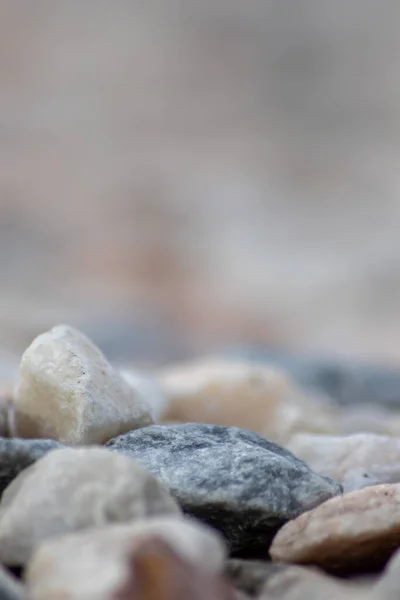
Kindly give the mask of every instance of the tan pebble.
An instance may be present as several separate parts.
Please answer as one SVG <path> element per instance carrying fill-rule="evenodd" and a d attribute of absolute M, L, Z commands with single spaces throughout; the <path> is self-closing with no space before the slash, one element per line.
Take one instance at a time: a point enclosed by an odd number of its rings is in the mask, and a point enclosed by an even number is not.
<path fill-rule="evenodd" d="M 287 523 L 280 529 L 273 541 L 270 551 L 271 558 L 277 562 L 315 565 L 329 572 L 336 573 L 361 573 L 381 568 L 400 545 L 400 484 L 386 484 L 366 488 L 333 498 Z"/>

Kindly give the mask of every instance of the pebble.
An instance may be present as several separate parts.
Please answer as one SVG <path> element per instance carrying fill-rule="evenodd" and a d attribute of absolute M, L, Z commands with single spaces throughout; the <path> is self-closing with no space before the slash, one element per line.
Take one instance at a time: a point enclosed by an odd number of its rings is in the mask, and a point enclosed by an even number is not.
<path fill-rule="evenodd" d="M 326 575 L 315 569 L 295 566 L 288 566 L 270 577 L 266 582 L 257 597 L 260 600 L 371 600 L 364 586 L 350 583 L 333 578 Z"/>
<path fill-rule="evenodd" d="M 20 367 L 19 379 L 14 394 L 14 413 L 15 435 L 27 438 L 49 438 L 70 444 L 88 444 L 103 443 L 114 436 L 152 423 L 151 408 L 146 398 L 131 386 L 109 363 L 97 347 L 82 333 L 68 326 L 60 325 L 37 337 L 23 354 Z"/>
<path fill-rule="evenodd" d="M 103 448 L 90 447 L 77 449 L 61 449 L 49 453 L 33 465 L 24 470 L 4 491 L 0 504 L 0 562 L 7 565 L 25 565 L 38 545 L 44 540 L 63 533 L 102 525 L 113 522 L 123 522 L 154 515 L 180 513 L 179 508 L 168 492 L 158 480 L 131 458 L 117 454 Z"/>
<path fill-rule="evenodd" d="M 26 580 L 33 598 L 39 600 L 53 600 L 58 592 L 70 600 L 87 598 L 101 600 L 112 597 L 118 590 L 127 584 L 130 576 L 129 565 L 132 555 L 140 549 L 144 542 L 161 540 L 171 548 L 181 559 L 199 567 L 207 573 L 214 574 L 221 572 L 226 556 L 226 551 L 221 537 L 213 530 L 190 518 L 168 516 L 140 520 L 132 524 L 109 525 L 101 528 L 68 534 L 43 543 L 30 561 L 26 573 Z"/>
<path fill-rule="evenodd" d="M 117 594 L 112 596 L 109 600 L 229 600 L 236 600 L 237 596 L 232 586 L 223 576 L 212 574 L 183 559 L 167 544 L 162 540 L 153 539 L 145 541 L 138 550 L 134 553 L 131 561 L 130 578 Z"/>
<path fill-rule="evenodd" d="M 316 508 L 301 515 L 283 526 L 274 539 L 269 552 L 275 562 L 308 564 L 315 565 L 331 573 L 340 574 L 373 572 L 383 567 L 392 554 L 400 545 L 400 484 L 382 484 L 349 493 L 329 500 Z"/>
<path fill-rule="evenodd" d="M 310 393 L 306 394 L 281 369 L 254 365 L 209 360 L 179 365 L 165 369 L 158 375 L 160 383 L 168 400 L 168 406 L 164 417 L 166 421 L 194 422 L 234 426 L 250 430 L 280 443 L 284 443 L 297 431 L 306 431 L 324 433 L 337 433 L 337 408 L 327 401 Z"/>
<path fill-rule="evenodd" d="M 342 484 L 345 492 L 361 489 L 365 487 L 382 483 L 400 483 L 400 439 L 382 435 L 367 434 L 363 433 L 346 436 L 331 436 L 304 434 L 298 434 L 294 436 L 287 446 L 294 454 L 309 464 L 311 468 L 320 474 L 334 478 Z"/>
<path fill-rule="evenodd" d="M 26 439 L 10 438 L 11 439 L 0 438 L 0 496 L 6 488 L 19 473 L 37 461 L 51 450 L 65 448 L 62 444 L 53 440 L 35 439 L 31 440 Z"/>
<path fill-rule="evenodd" d="M 287 521 L 341 492 L 341 486 L 333 480 L 319 476 L 287 450 L 251 432 L 237 428 L 202 424 L 189 423 L 177 425 L 156 425 L 128 433 L 108 442 L 107 448 L 134 457 L 162 480 L 181 505 L 184 511 L 208 523 L 223 532 L 229 543 L 232 552 L 262 552 L 266 555 L 272 535 Z"/>

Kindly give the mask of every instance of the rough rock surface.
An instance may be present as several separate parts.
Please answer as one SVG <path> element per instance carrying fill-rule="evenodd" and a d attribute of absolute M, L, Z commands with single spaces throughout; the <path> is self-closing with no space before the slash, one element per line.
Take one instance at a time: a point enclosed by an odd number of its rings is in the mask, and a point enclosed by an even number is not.
<path fill-rule="evenodd" d="M 318 473 L 334 478 L 342 484 L 345 492 L 352 491 L 381 483 L 400 483 L 400 439 L 387 436 L 370 434 L 356 434 L 348 436 L 332 436 L 301 434 L 296 434 L 287 446 L 295 455 L 304 460 Z"/>
<path fill-rule="evenodd" d="M 284 443 L 297 431 L 306 431 L 320 433 L 337 433 L 337 409 L 332 404 L 320 397 L 305 394 L 284 372 L 277 368 L 219 361 L 200 361 L 171 367 L 159 373 L 159 380 L 169 403 L 165 416 L 166 421 L 194 422 L 241 427 L 255 432 L 280 443 Z"/>
<path fill-rule="evenodd" d="M 233 552 L 246 551 L 262 551 L 266 554 L 271 537 L 285 522 L 341 492 L 341 486 L 332 480 L 315 474 L 305 463 L 283 448 L 251 432 L 239 428 L 189 423 L 178 425 L 156 425 L 120 436 L 106 444 L 109 449 L 134 457 L 163 481 L 180 503 L 184 511 L 207 522 L 224 533 Z"/>
<path fill-rule="evenodd" d="M 64 448 L 64 446 L 55 440 L 33 439 L 32 440 L 15 438 L 0 438 L 0 496 L 4 490 L 19 473 L 31 465 L 50 451 L 56 449 Z"/>
<path fill-rule="evenodd" d="M 270 551 L 272 559 L 278 562 L 312 564 L 333 573 L 364 573 L 381 568 L 400 545 L 400 484 L 383 484 L 356 491 L 331 499 L 314 509 L 301 515 L 282 527 L 273 541 Z"/>
<path fill-rule="evenodd" d="M 225 556 L 225 549 L 222 540 L 216 532 L 189 518 L 173 517 L 157 517 L 138 521 L 133 524 L 110 525 L 94 530 L 69 534 L 43 543 L 32 559 L 26 572 L 26 579 L 33 598 L 52 600 L 60 590 L 69 600 L 87 597 L 106 600 L 129 581 L 129 563 L 134 553 L 139 551 L 144 542 L 154 540 L 162 540 L 183 560 L 187 561 L 209 573 L 219 573 L 223 567 Z"/>
<path fill-rule="evenodd" d="M 19 379 L 14 395 L 15 421 L 15 431 L 18 436 L 32 438 L 53 438 L 65 443 L 78 444 L 102 443 L 116 435 L 152 423 L 151 410 L 146 398 L 137 393 L 119 373 L 111 366 L 103 355 L 86 336 L 71 327 L 60 325 L 37 337 L 22 356 Z"/>
<path fill-rule="evenodd" d="M 113 522 L 123 522 L 154 515 L 179 513 L 179 508 L 168 492 L 156 478 L 145 470 L 133 459 L 113 453 L 103 448 L 88 448 L 55 450 L 21 473 L 5 490 L 0 505 L 0 561 L 8 565 L 24 565 L 38 545 L 44 540 L 66 532 L 102 525 Z"/>

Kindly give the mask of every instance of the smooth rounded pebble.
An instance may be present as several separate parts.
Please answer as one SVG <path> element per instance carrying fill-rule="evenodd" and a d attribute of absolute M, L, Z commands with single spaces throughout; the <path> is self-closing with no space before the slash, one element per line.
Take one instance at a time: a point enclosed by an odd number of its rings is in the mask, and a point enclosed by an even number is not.
<path fill-rule="evenodd" d="M 4 438 L 0 438 L 0 496 L 6 488 L 19 473 L 37 461 L 50 451 L 66 447 L 55 440 L 34 439 Z"/>
<path fill-rule="evenodd" d="M 5 490 L 0 505 L 0 562 L 9 565 L 24 565 L 42 541 L 63 533 L 116 522 L 124 522 L 153 515 L 180 513 L 179 508 L 168 492 L 158 480 L 131 458 L 113 453 L 103 448 L 92 447 L 88 448 L 55 450 L 21 473 Z"/>
<path fill-rule="evenodd" d="M 272 559 L 277 562 L 307 564 L 315 565 L 329 572 L 342 574 L 353 573 L 363 573 L 381 568 L 400 545 L 400 484 L 384 484 L 363 489 L 331 499 L 314 509 L 299 516 L 282 527 L 274 539 L 270 551 Z"/>
<path fill-rule="evenodd" d="M 53 600 L 58 592 L 70 600 L 81 600 L 86 597 L 98 600 L 107 600 L 119 589 L 127 584 L 130 574 L 130 561 L 133 554 L 139 550 L 143 542 L 156 539 L 165 541 L 183 560 L 188 561 L 210 573 L 217 573 L 221 571 L 226 557 L 226 551 L 221 537 L 213 530 L 189 518 L 169 516 L 140 520 L 132 524 L 109 525 L 98 529 L 64 535 L 54 540 L 44 542 L 31 560 L 25 575 L 33 600 Z"/>
<path fill-rule="evenodd" d="M 152 426 L 120 436 L 106 444 L 109 449 L 134 457 L 162 480 L 181 505 L 184 511 L 210 524 L 224 533 L 232 551 L 263 551 L 266 555 L 272 535 L 287 521 L 341 492 L 341 486 L 332 480 L 317 475 L 302 461 L 280 446 L 248 431 L 233 427 L 187 423 L 189 424 Z"/>
<path fill-rule="evenodd" d="M 346 436 L 331 436 L 304 434 L 296 434 L 286 446 L 296 455 L 304 460 L 317 472 L 323 475 L 332 477 L 342 484 L 345 492 L 349 492 L 369 486 L 384 483 L 400 483 L 400 439 L 387 436 L 363 433 Z"/>
<path fill-rule="evenodd" d="M 296 431 L 305 431 L 319 433 L 337 433 L 337 407 L 312 393 L 307 394 L 299 387 L 280 369 L 272 367 L 220 361 L 204 360 L 196 362 L 173 366 L 165 369 L 157 375 L 168 402 L 168 406 L 164 417 L 164 421 L 181 422 L 194 422 L 241 427 L 255 432 L 279 443 L 285 443 Z"/>
<path fill-rule="evenodd" d="M 14 395 L 14 420 L 15 432 L 17 436 L 29 438 L 49 438 L 72 444 L 88 444 L 103 443 L 115 435 L 153 423 L 150 406 L 145 396 L 131 386 L 109 363 L 97 347 L 82 333 L 68 326 L 60 325 L 37 337 L 22 356 L 19 378 Z"/>

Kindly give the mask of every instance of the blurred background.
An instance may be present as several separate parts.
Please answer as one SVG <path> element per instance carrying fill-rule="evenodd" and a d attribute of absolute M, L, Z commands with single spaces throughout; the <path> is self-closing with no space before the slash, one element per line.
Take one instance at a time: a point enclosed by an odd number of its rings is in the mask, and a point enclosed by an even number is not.
<path fill-rule="evenodd" d="M 7 352 L 20 354 L 36 334 L 61 321 L 76 325 L 94 338 L 112 360 L 164 362 L 238 343 L 262 342 L 275 347 L 336 353 L 400 365 L 400 3 L 389 0 L 150 0 L 0 0 L 0 346 Z"/>

